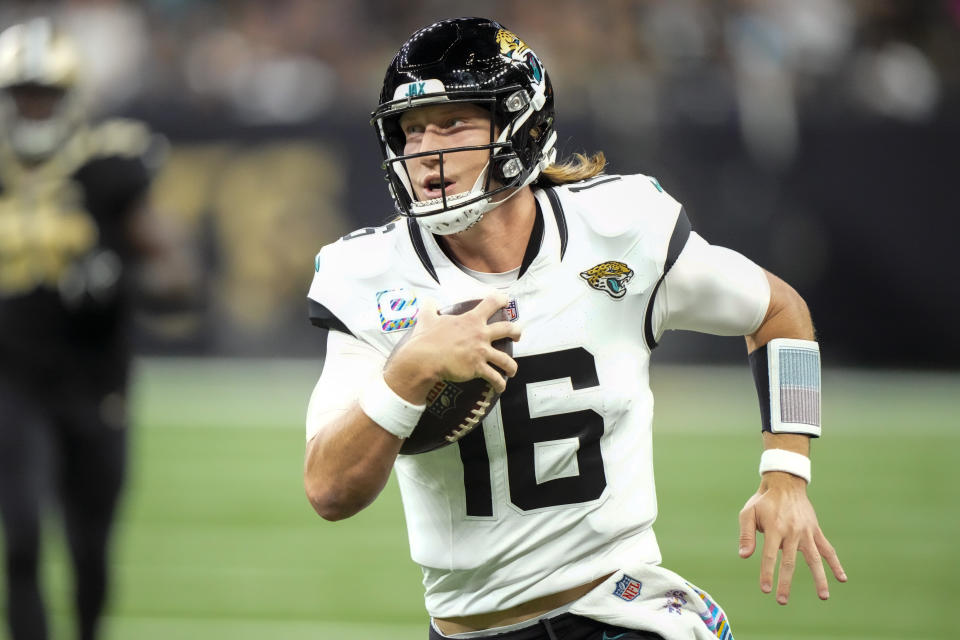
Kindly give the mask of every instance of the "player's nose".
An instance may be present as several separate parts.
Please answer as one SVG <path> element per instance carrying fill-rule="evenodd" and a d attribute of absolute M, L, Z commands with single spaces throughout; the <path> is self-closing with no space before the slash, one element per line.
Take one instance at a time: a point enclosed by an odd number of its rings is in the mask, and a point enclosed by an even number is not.
<path fill-rule="evenodd" d="M 421 146 L 420 152 L 426 154 L 418 158 L 420 165 L 431 170 L 436 170 L 442 159 L 442 155 L 439 148 Z M 433 151 L 437 153 L 428 153 Z"/>
<path fill-rule="evenodd" d="M 444 149 L 444 138 L 436 126 L 430 123 L 424 130 L 420 142 L 420 147 L 419 152 L 438 151 Z M 436 160 L 440 157 L 437 155 L 426 156 L 427 157 Z"/>

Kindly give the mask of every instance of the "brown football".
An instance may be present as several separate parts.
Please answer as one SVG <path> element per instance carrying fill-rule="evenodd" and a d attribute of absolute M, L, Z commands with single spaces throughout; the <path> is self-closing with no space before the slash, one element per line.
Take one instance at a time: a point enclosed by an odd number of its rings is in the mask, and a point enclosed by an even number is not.
<path fill-rule="evenodd" d="M 451 444 L 470 433 L 496 405 L 500 394 L 487 382 L 480 377 L 464 382 L 440 381 L 428 394 L 427 407 L 411 435 L 404 442 L 400 450 L 401 454 L 410 455 L 428 452 Z M 481 300 L 474 299 L 454 304 L 439 311 L 443 315 L 458 315 L 473 309 Z M 494 347 L 512 356 L 512 340 L 505 338 L 492 342 Z M 499 309 L 488 319 L 488 323 L 510 320 L 504 309 Z M 408 333 L 397 345 L 398 347 L 412 334 Z"/>

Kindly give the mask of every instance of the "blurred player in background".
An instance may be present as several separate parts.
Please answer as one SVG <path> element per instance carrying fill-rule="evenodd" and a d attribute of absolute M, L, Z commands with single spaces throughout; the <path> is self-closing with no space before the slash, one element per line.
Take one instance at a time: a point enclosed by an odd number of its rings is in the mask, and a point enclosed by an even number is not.
<path fill-rule="evenodd" d="M 76 579 L 77 638 L 94 639 L 106 599 L 108 542 L 125 471 L 127 431 L 126 393 L 130 354 L 129 337 L 132 285 L 149 296 L 186 295 L 192 278 L 190 262 L 168 227 L 156 217 L 147 203 L 147 191 L 162 152 L 162 141 L 137 122 L 113 120 L 94 125 L 86 119 L 77 84 L 82 67 L 72 42 L 47 19 L 36 19 L 9 28 L 0 35 L 0 510 L 3 522 L 8 624 L 13 640 L 35 640 L 49 637 L 38 577 L 38 558 L 44 499 L 48 492 L 58 495 Z"/>
<path fill-rule="evenodd" d="M 819 353 L 807 307 L 793 288 L 736 252 L 709 244 L 692 229 L 683 208 L 651 177 L 605 175 L 603 154 L 556 163 L 553 90 L 540 59 L 518 37 L 489 19 L 467 18 L 433 24 L 409 37 L 388 69 L 374 119 L 400 221 L 356 232 L 319 251 L 310 298 L 312 322 L 328 331 L 327 358 L 308 410 L 305 486 L 317 513 L 332 521 L 351 516 L 375 500 L 394 467 L 399 478 L 413 558 L 422 567 L 432 637 L 526 639 L 732 638 L 726 615 L 706 593 L 663 567 L 652 527 L 656 514 L 651 435 L 653 401 L 648 383 L 649 355 L 666 329 L 745 336 L 761 399 L 764 433 L 760 488 L 740 513 L 742 557 L 753 554 L 757 530 L 765 533 L 759 584 L 786 604 L 798 549 L 807 558 L 820 599 L 829 597 L 823 557 L 839 580 L 847 579 L 805 493 L 810 476 L 809 437 L 819 435 Z M 480 376 L 503 393 L 495 411 L 457 444 L 419 455 L 397 455 L 424 410 L 428 393 L 440 380 L 468 380 Z M 437 315 L 436 307 L 482 296 L 479 307 L 460 316 Z M 505 336 L 516 341 L 512 358 L 490 346 Z M 515 322 L 485 323 L 497 308 L 507 308 Z M 779 579 L 774 588 L 774 568 L 782 549 Z"/>

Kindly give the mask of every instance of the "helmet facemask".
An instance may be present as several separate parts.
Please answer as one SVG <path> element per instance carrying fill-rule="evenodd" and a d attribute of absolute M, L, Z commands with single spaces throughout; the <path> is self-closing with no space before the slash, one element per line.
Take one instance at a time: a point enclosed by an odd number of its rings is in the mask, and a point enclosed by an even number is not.
<path fill-rule="evenodd" d="M 6 124 L 7 136 L 11 147 L 18 156 L 29 162 L 38 162 L 55 153 L 76 127 L 76 109 L 71 97 L 67 92 L 55 87 L 24 85 L 6 89 L 0 107 L 0 116 Z M 41 94 L 48 94 L 43 99 L 52 101 L 52 105 L 46 115 L 35 115 L 28 107 L 24 109 L 24 104 L 35 100 Z"/>
<path fill-rule="evenodd" d="M 447 71 L 445 65 L 457 65 L 456 61 L 445 61 L 424 66 L 421 76 L 399 68 L 400 57 L 423 55 L 410 49 L 421 33 L 434 28 L 428 27 L 412 37 L 398 55 L 387 74 L 379 107 L 372 115 L 384 159 L 383 166 L 398 213 L 413 218 L 429 232 L 444 235 L 460 232 L 477 223 L 485 213 L 497 207 L 521 188 L 532 183 L 555 157 L 552 102 L 552 89 L 538 60 L 529 49 L 523 49 L 536 72 L 530 71 L 515 59 L 499 54 L 475 63 L 476 76 L 490 70 L 492 79 L 466 89 L 449 89 L 455 74 Z M 398 122 L 403 113 L 426 105 L 470 103 L 489 110 L 491 124 L 488 144 L 404 154 L 405 137 Z M 489 160 L 470 190 L 451 195 L 441 191 L 440 197 L 425 201 L 417 200 L 406 162 L 425 156 L 437 156 L 442 184 L 445 157 L 456 152 L 489 150 Z M 495 40 L 498 51 L 500 34 L 511 34 L 495 23 L 479 19 L 461 19 L 437 24 L 448 29 L 453 25 L 460 29 L 452 35 L 459 41 L 467 40 L 465 67 L 472 64 L 475 49 Z M 508 84 L 497 80 L 505 77 L 513 80 Z M 463 81 L 456 83 L 459 88 L 471 84 Z M 479 40 L 479 47 L 468 47 Z"/>

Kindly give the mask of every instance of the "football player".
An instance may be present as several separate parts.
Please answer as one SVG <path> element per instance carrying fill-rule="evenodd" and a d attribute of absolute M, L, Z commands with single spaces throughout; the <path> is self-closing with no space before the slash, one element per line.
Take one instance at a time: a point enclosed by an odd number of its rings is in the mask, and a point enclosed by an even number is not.
<path fill-rule="evenodd" d="M 75 574 L 78 639 L 94 639 L 106 596 L 108 539 L 125 471 L 127 370 L 130 358 L 128 328 L 134 270 L 149 267 L 151 295 L 188 293 L 191 281 L 190 264 L 167 224 L 156 217 L 147 204 L 146 194 L 163 142 L 138 123 L 115 120 L 95 125 L 88 123 L 76 88 L 81 65 L 72 42 L 46 18 L 12 26 L 0 34 L 0 495 L 6 575 L 6 614 L 12 640 L 35 640 L 49 637 L 37 575 L 42 508 L 47 488 L 57 491 Z"/>
<path fill-rule="evenodd" d="M 753 554 L 757 530 L 764 534 L 759 587 L 787 603 L 798 550 L 807 559 L 820 599 L 829 597 L 823 559 L 839 581 L 847 580 L 836 554 L 822 532 L 805 490 L 810 478 L 809 437 L 819 435 L 819 353 L 807 307 L 793 288 L 734 251 L 711 245 L 694 231 L 681 205 L 651 176 L 603 174 L 603 154 L 557 162 L 554 96 L 549 76 L 535 52 L 502 25 L 487 19 L 467 18 L 438 22 L 411 35 L 389 66 L 373 121 L 399 218 L 382 227 L 362 229 L 319 251 L 309 299 L 312 322 L 327 330 L 327 360 L 308 407 L 305 488 L 314 509 L 329 521 L 349 517 L 373 502 L 395 468 L 401 489 L 412 557 L 422 567 L 432 638 L 459 637 L 519 640 L 573 638 L 732 638 L 726 615 L 706 592 L 663 567 L 652 527 L 656 514 L 651 442 L 653 400 L 648 383 L 649 353 L 669 328 L 745 336 L 762 406 L 761 485 L 740 514 L 740 555 Z M 493 412 L 475 429 L 452 445 L 419 455 L 397 455 L 419 421 L 429 391 L 441 380 L 464 381 L 480 376 L 504 394 Z M 439 316 L 436 308 L 472 298 L 483 298 L 473 312 Z M 515 340 L 512 358 L 490 344 L 502 337 Z M 515 321 L 485 322 L 500 307 Z M 778 551 L 783 551 L 778 580 L 773 580 Z"/>

